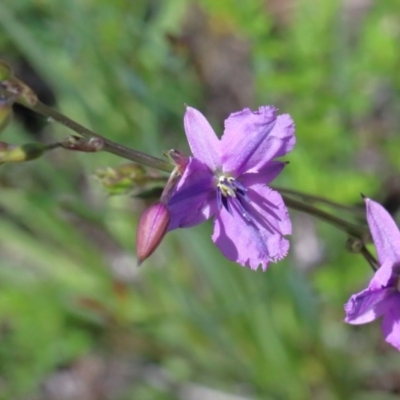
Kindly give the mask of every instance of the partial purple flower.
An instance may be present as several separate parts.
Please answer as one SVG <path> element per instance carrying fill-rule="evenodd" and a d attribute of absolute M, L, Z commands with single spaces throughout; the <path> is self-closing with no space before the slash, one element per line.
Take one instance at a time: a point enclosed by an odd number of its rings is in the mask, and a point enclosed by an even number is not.
<path fill-rule="evenodd" d="M 168 202 L 171 219 L 168 230 L 193 226 L 201 223 L 209 218 L 214 217 L 213 241 L 227 258 L 251 269 L 257 269 L 260 264 L 265 271 L 270 261 L 276 262 L 284 257 L 288 253 L 289 243 L 283 236 L 291 233 L 291 224 L 287 210 L 279 193 L 266 186 L 282 171 L 285 163 L 274 159 L 290 152 L 295 144 L 294 124 L 290 116 L 286 114 L 277 116 L 275 107 L 265 106 L 254 112 L 248 109 L 231 114 L 225 122 L 224 135 L 219 139 L 204 116 L 194 108 L 188 107 L 185 114 L 184 123 L 187 138 L 193 155 L 190 159 L 183 175 L 177 184 Z"/>
<path fill-rule="evenodd" d="M 380 267 L 375 273 L 367 288 L 357 294 L 353 295 L 345 306 L 346 315 L 345 322 L 352 324 L 362 324 L 370 322 L 382 316 L 382 330 L 386 341 L 395 347 L 400 351 L 400 233 L 397 226 L 388 212 L 379 204 L 369 199 L 365 199 L 368 223 L 377 252 Z"/>

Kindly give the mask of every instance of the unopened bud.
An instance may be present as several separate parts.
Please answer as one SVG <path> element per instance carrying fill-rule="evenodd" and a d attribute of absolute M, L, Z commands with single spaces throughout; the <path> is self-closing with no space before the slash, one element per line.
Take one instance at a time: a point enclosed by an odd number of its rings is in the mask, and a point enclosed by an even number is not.
<path fill-rule="evenodd" d="M 350 237 L 349 237 L 346 243 L 346 248 L 349 252 L 354 253 L 360 253 L 364 246 L 364 244 L 362 240 L 358 238 Z"/>
<path fill-rule="evenodd" d="M 0 151 L 0 163 L 9 162 L 21 162 L 26 161 L 33 160 L 41 156 L 46 150 L 46 146 L 40 143 L 28 143 L 21 146 L 10 146 L 4 151 Z"/>
<path fill-rule="evenodd" d="M 26 106 L 35 106 L 38 101 L 37 95 L 36 94 L 29 86 L 24 83 L 20 81 L 19 81 L 22 90 L 20 95 L 18 99 L 18 102 Z"/>
<path fill-rule="evenodd" d="M 170 214 L 165 204 L 160 202 L 154 204 L 145 210 L 141 217 L 139 222 L 136 240 L 136 246 L 138 265 L 139 265 L 153 253 L 161 242 L 167 231 L 170 220 Z"/>
<path fill-rule="evenodd" d="M 88 152 L 97 152 L 102 150 L 104 146 L 104 141 L 100 138 L 93 137 L 88 140 L 77 136 L 71 136 L 62 142 L 61 145 L 64 149 L 77 151 Z"/>
<path fill-rule="evenodd" d="M 2 81 L 1 86 L 12 96 L 14 96 L 15 100 L 19 103 L 26 106 L 31 107 L 35 106 L 38 101 L 38 99 L 34 91 L 27 85 L 18 79 L 14 78 L 10 78 L 12 79 Z"/>
<path fill-rule="evenodd" d="M 109 167 L 97 170 L 95 174 L 96 178 L 100 181 L 106 191 L 111 195 L 123 194 L 128 192 L 137 197 L 149 199 L 150 197 L 154 203 L 160 196 L 160 188 L 165 182 L 165 176 L 156 171 L 146 168 L 138 164 L 132 163 L 128 163 L 112 168 Z M 156 192 L 154 196 L 154 191 Z"/>

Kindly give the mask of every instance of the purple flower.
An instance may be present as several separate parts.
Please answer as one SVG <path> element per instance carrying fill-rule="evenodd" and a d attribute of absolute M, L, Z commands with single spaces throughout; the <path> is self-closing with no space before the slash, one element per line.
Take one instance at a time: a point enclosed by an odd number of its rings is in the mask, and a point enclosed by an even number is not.
<path fill-rule="evenodd" d="M 353 295 L 345 306 L 346 315 L 345 322 L 352 324 L 363 324 L 374 320 L 382 316 L 382 329 L 386 341 L 395 347 L 400 351 L 400 254 L 400 233 L 395 223 L 387 211 L 379 204 L 369 199 L 365 199 L 367 212 L 367 218 L 369 226 L 376 249 L 380 267 L 376 272 L 373 277 L 367 288 L 357 294 Z"/>
<path fill-rule="evenodd" d="M 197 225 L 209 218 L 214 217 L 213 241 L 227 258 L 255 270 L 260 264 L 265 272 L 269 262 L 282 259 L 288 253 L 289 243 L 283 236 L 291 233 L 291 224 L 287 210 L 279 193 L 266 186 L 270 182 L 282 171 L 286 163 L 272 159 L 285 155 L 292 149 L 295 143 L 294 124 L 289 114 L 277 116 L 275 107 L 265 106 L 254 112 L 248 109 L 231 114 L 225 122 L 225 129 L 222 138 L 218 139 L 211 126 L 202 114 L 194 108 L 188 107 L 185 114 L 184 123 L 187 138 L 193 155 L 168 202 L 171 218 L 169 230 Z"/>

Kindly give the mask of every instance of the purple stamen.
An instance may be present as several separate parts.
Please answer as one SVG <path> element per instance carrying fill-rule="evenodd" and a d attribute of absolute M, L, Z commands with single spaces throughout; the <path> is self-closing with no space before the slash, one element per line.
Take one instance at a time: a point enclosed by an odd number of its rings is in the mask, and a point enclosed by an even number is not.
<path fill-rule="evenodd" d="M 221 210 L 223 205 L 222 202 L 222 198 L 223 196 L 220 189 L 217 189 L 217 206 L 219 210 Z"/>
<path fill-rule="evenodd" d="M 232 210 L 229 199 L 228 197 L 223 196 L 222 198 L 222 202 L 225 209 L 232 215 Z"/>
<path fill-rule="evenodd" d="M 233 186 L 237 189 L 238 192 L 243 192 L 243 194 L 247 192 L 247 188 L 238 181 L 237 180 L 233 180 L 232 182 Z"/>

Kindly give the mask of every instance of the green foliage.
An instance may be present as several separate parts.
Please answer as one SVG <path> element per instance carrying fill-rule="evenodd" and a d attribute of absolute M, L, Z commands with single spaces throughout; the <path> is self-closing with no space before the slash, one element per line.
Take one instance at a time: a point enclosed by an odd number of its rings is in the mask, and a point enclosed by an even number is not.
<path fill-rule="evenodd" d="M 93 353 L 110 360 L 127 359 L 143 372 L 109 397 L 115 399 L 176 399 L 180 386 L 194 382 L 226 392 L 261 399 L 317 399 L 384 398 L 377 384 L 376 397 L 370 393 L 369 378 L 395 371 L 397 360 L 382 344 L 378 323 L 358 330 L 343 324 L 343 304 L 352 293 L 361 289 L 372 274 L 362 258 L 345 252 L 346 236 L 320 223 L 315 226 L 323 256 L 302 271 L 295 245 L 299 235 L 293 237 L 292 255 L 263 274 L 228 263 L 210 241 L 211 225 L 170 233 L 155 254 L 137 270 L 134 257 L 134 232 L 145 203 L 127 196 L 108 197 L 91 174 L 99 167 L 118 167 L 123 161 L 109 154 L 76 154 L 55 149 L 34 162 L 0 167 L 0 398 L 29 398 L 58 368 L 70 368 Z M 276 184 L 352 204 L 360 203 L 360 192 L 378 199 L 385 180 L 398 173 L 399 163 L 399 19 L 394 0 L 379 2 L 352 14 L 341 2 L 323 1 L 282 2 L 285 6 L 277 11 L 268 8 L 265 1 L 200 1 L 215 36 L 239 36 L 248 45 L 256 101 L 248 106 L 274 104 L 294 117 L 298 142 L 295 151 L 287 157 L 290 163 Z M 209 101 L 205 77 L 198 68 L 204 57 L 197 59 L 182 34 L 189 0 L 157 1 L 17 0 L 0 3 L 0 52 L 14 67 L 24 57 L 53 88 L 61 112 L 113 140 L 157 156 L 169 148 L 187 150 L 182 123 L 184 103 L 205 110 Z M 2 134 L 5 141 L 18 144 L 33 140 L 15 119 Z M 44 137 L 53 141 L 70 133 L 64 127 L 47 122 Z M 146 371 L 149 364 L 167 373 L 167 383 L 157 384 Z M 124 192 L 124 173 L 111 189 Z"/>

